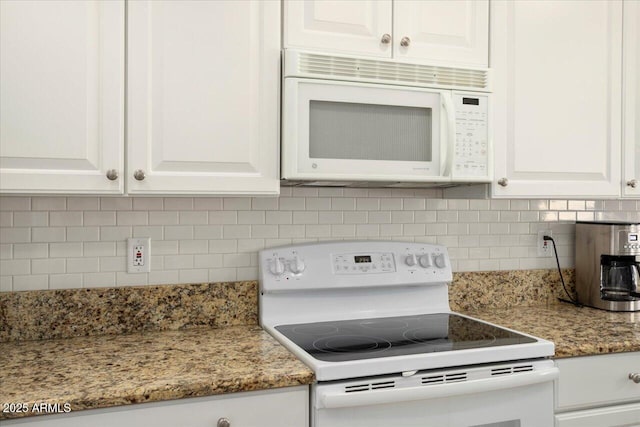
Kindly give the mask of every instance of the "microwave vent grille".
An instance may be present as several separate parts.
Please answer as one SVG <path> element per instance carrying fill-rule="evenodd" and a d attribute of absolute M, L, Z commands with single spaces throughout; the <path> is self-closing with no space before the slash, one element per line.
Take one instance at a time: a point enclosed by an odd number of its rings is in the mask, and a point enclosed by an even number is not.
<path fill-rule="evenodd" d="M 403 84 L 409 84 L 419 86 L 439 86 L 483 90 L 488 90 L 488 70 L 478 69 L 468 69 L 420 64 L 413 64 L 357 58 L 342 57 L 301 52 L 298 63 L 298 73 L 345 79 L 351 78 L 369 81 Z"/>

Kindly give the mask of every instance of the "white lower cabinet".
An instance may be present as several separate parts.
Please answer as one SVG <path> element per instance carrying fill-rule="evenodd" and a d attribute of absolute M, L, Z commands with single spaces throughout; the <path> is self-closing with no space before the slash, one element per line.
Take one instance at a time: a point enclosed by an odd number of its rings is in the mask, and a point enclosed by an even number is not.
<path fill-rule="evenodd" d="M 299 386 L 261 391 L 234 393 L 208 397 L 183 399 L 161 402 L 121 406 L 112 408 L 81 411 L 58 415 L 40 416 L 1 422 L 3 426 L 40 427 L 135 427 L 143 426 L 166 427 L 222 427 L 226 425 L 221 419 L 227 419 L 230 427 L 305 427 L 309 425 L 309 386 Z"/>
<path fill-rule="evenodd" d="M 560 370 L 560 375 L 555 385 L 556 427 L 625 427 L 640 426 L 640 383 L 636 383 L 630 378 L 630 374 L 640 374 L 640 352 L 625 353 L 560 359 L 555 362 Z"/>

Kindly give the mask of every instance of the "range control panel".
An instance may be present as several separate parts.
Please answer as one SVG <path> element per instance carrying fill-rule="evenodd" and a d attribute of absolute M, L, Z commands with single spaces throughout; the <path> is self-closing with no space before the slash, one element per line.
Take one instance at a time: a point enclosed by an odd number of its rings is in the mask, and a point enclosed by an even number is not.
<path fill-rule="evenodd" d="M 353 242 L 332 242 L 278 247 L 261 251 L 259 257 L 261 288 L 274 292 L 284 290 L 365 287 L 438 283 L 451 282 L 453 273 L 445 246 L 403 242 L 355 241 Z"/>
<path fill-rule="evenodd" d="M 333 272 L 337 274 L 387 273 L 396 271 L 395 262 L 393 253 L 357 253 L 353 254 L 338 254 L 332 256 L 333 262 Z"/>
<path fill-rule="evenodd" d="M 456 135 L 453 156 L 453 176 L 476 177 L 488 177 L 489 142 L 488 117 L 488 95 L 453 93 L 453 100 L 455 111 Z"/>

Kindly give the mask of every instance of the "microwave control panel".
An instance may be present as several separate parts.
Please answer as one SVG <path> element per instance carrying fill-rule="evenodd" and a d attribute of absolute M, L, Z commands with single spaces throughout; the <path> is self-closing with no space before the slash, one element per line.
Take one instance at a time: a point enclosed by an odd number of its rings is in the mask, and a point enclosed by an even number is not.
<path fill-rule="evenodd" d="M 489 171 L 488 103 L 488 96 L 477 94 L 453 93 L 453 99 L 455 114 L 456 132 L 453 150 L 452 177 L 489 177 Z"/>

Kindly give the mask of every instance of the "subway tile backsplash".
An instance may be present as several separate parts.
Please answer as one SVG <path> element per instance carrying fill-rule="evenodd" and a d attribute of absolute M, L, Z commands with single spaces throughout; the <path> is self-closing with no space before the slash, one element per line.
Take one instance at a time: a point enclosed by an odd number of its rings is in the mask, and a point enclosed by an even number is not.
<path fill-rule="evenodd" d="M 480 271 L 555 268 L 555 258 L 537 258 L 535 242 L 538 229 L 551 229 L 557 244 L 562 267 L 573 267 L 573 240 L 576 220 L 611 220 L 640 221 L 640 200 L 491 200 L 445 199 L 438 189 L 383 189 L 285 188 L 278 198 L 222 197 L 0 197 L 0 291 L 8 291 L 178 283 L 214 282 L 258 279 L 257 251 L 266 247 L 310 241 L 356 239 L 403 240 L 444 244 L 450 249 L 454 271 Z M 126 274 L 126 241 L 127 237 L 151 237 L 151 273 Z"/>

